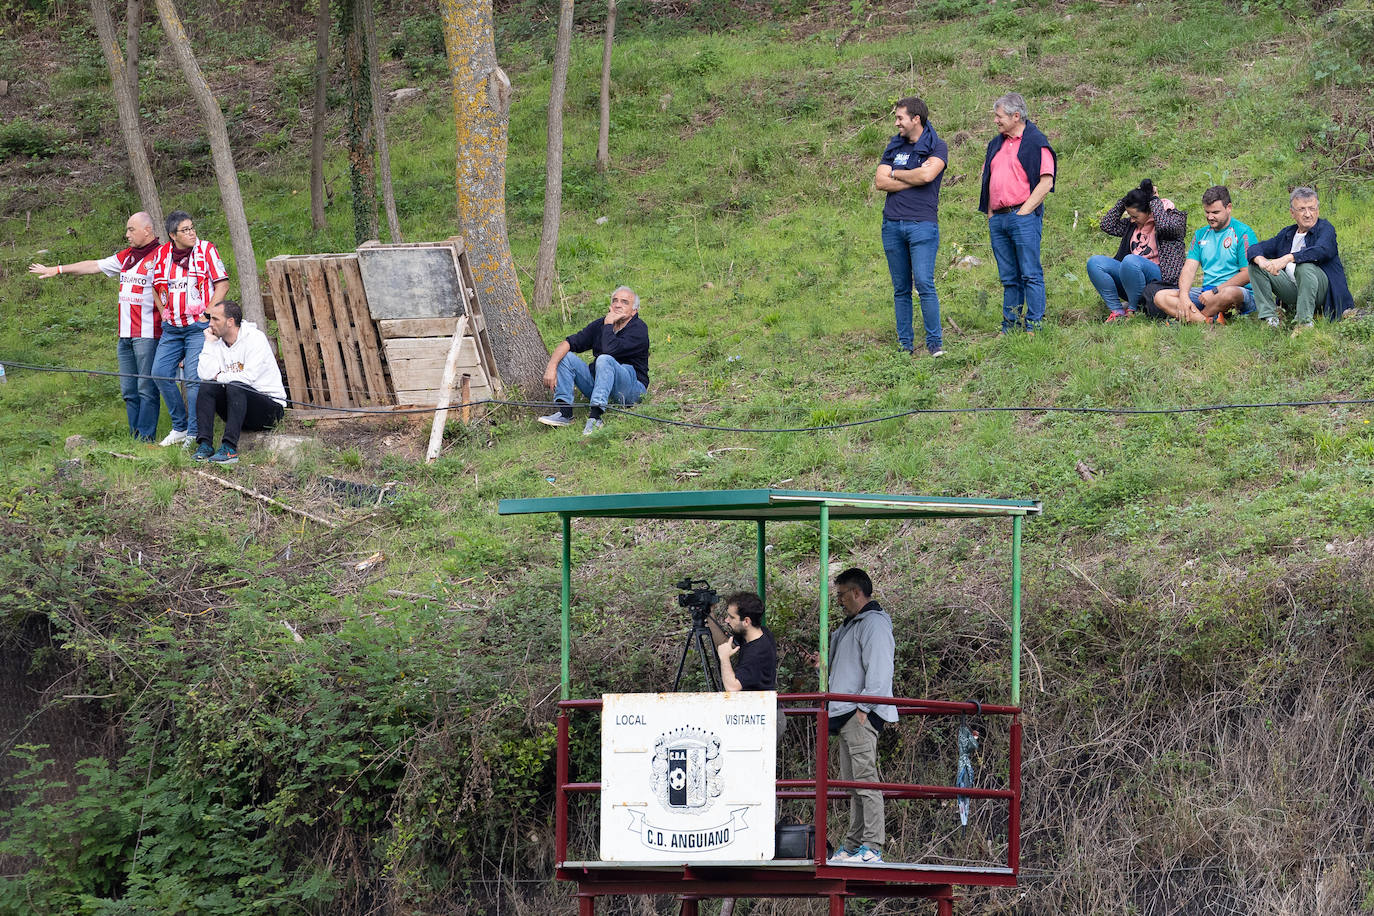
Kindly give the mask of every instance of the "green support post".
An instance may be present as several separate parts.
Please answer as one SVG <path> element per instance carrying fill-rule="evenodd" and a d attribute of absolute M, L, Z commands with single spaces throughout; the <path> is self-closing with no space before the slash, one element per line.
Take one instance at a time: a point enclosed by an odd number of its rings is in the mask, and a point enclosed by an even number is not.
<path fill-rule="evenodd" d="M 760 519 L 757 523 L 756 561 L 756 591 L 761 601 L 765 601 L 766 607 L 766 573 L 765 560 L 766 538 L 766 522 Z"/>
<path fill-rule="evenodd" d="M 566 513 L 559 513 L 562 520 L 561 614 L 561 699 L 565 700 L 570 699 L 570 631 L 571 577 L 571 516 Z"/>
<path fill-rule="evenodd" d="M 828 689 L 828 614 L 829 526 L 829 505 L 823 503 L 819 508 L 820 552 L 819 559 L 820 571 L 819 594 L 819 632 L 818 636 L 819 678 L 819 690 L 825 693 Z"/>
<path fill-rule="evenodd" d="M 1012 565 L 1011 654 L 1011 705 L 1020 706 L 1021 610 L 1021 551 L 1022 517 L 1018 515 L 1012 517 Z"/>

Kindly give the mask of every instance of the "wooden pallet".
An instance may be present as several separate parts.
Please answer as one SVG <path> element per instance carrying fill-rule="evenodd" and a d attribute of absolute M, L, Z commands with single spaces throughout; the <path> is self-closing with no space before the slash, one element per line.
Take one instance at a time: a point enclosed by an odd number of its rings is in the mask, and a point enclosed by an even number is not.
<path fill-rule="evenodd" d="M 395 403 L 382 361 L 380 339 L 374 325 L 356 253 L 274 257 L 266 263 L 288 392 L 293 400 L 328 407 L 370 406 Z"/>

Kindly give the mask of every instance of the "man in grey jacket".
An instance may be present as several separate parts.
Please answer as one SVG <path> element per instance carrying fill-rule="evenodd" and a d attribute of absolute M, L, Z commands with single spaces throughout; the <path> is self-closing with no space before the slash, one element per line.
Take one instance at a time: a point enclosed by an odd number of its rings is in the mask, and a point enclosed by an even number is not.
<path fill-rule="evenodd" d="M 895 645 L 891 618 L 872 597 L 873 585 L 866 571 L 850 567 L 835 578 L 835 593 L 847 618 L 831 637 L 829 649 L 829 692 L 880 697 L 892 697 Z M 871 702 L 833 701 L 829 703 L 829 732 L 837 737 L 840 780 L 878 782 L 877 743 L 882 726 L 898 721 L 896 706 Z M 829 860 L 833 864 L 881 864 L 886 831 L 881 791 L 874 789 L 851 789 L 850 826 L 843 843 Z"/>

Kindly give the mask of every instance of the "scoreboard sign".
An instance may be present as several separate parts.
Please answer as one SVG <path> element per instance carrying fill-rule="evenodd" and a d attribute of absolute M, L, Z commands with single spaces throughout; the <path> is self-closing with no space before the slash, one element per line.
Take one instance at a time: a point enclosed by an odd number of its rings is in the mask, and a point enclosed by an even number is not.
<path fill-rule="evenodd" d="M 603 696 L 600 857 L 604 861 L 728 862 L 771 859 L 774 854 L 776 736 L 778 710 L 776 691 L 749 691 L 734 693 L 611 694 Z"/>

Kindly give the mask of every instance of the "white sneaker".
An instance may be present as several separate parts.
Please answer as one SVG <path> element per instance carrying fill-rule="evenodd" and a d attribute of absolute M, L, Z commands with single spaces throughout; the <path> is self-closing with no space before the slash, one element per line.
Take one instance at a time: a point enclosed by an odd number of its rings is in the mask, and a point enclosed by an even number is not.
<path fill-rule="evenodd" d="M 942 348 L 938 348 L 929 354 L 933 358 L 939 358 L 945 356 L 945 352 Z"/>
<path fill-rule="evenodd" d="M 160 446 L 167 447 L 187 442 L 190 437 L 188 432 L 184 430 L 173 430 L 160 442 Z"/>

